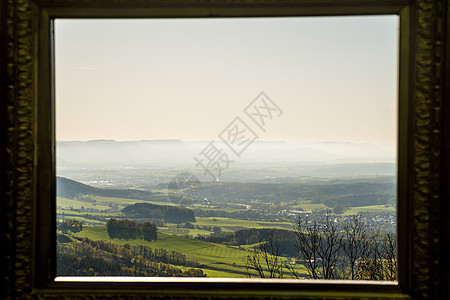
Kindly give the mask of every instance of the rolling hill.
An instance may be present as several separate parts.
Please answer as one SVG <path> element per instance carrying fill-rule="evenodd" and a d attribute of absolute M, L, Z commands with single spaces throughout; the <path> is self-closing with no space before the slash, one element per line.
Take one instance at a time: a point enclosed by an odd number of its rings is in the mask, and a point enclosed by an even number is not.
<path fill-rule="evenodd" d="M 87 185 L 67 178 L 61 177 L 57 177 L 57 197 L 62 197 L 64 198 L 73 199 L 77 196 L 82 195 L 87 195 L 107 197 L 127 198 L 145 200 L 150 200 L 154 194 L 154 193 L 147 191 L 136 190 L 130 189 L 109 189 L 99 188 Z"/>

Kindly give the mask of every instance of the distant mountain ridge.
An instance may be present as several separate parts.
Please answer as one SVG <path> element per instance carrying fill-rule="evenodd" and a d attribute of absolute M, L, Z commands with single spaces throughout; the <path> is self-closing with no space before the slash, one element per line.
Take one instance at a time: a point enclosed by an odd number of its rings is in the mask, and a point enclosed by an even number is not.
<path fill-rule="evenodd" d="M 201 150 L 180 140 L 172 139 L 174 140 L 152 140 L 130 141 L 101 140 L 81 141 L 57 141 L 57 163 L 59 167 L 100 167 L 133 166 L 169 164 L 176 165 L 187 162 L 192 163 L 193 156 Z"/>
<path fill-rule="evenodd" d="M 73 199 L 81 195 L 87 195 L 107 197 L 127 198 L 132 199 L 150 200 L 153 193 L 148 191 L 144 191 L 128 189 L 109 189 L 99 188 L 87 185 L 64 177 L 58 177 L 56 182 L 57 186 L 57 196 L 64 198 Z"/>
<path fill-rule="evenodd" d="M 195 167 L 194 157 L 198 157 L 203 150 L 209 145 L 212 141 L 185 141 L 178 139 L 163 139 L 161 140 L 119 141 L 111 140 L 69 141 L 57 141 L 57 164 L 59 168 L 96 168 L 139 167 L 161 167 L 165 168 L 172 167 L 178 168 Z M 362 163 L 385 162 L 395 162 L 395 151 L 368 143 L 338 142 L 296 143 L 281 141 L 265 141 L 257 140 L 250 144 L 240 156 L 236 156 L 224 141 L 214 140 L 214 147 L 228 154 L 234 165 L 245 163 L 314 163 L 325 164 L 336 163 Z"/>

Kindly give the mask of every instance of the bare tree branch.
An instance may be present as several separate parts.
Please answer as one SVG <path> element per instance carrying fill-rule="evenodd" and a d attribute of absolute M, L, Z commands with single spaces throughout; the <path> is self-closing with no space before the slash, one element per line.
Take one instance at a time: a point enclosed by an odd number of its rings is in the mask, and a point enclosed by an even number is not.
<path fill-rule="evenodd" d="M 281 253 L 282 251 L 278 242 L 271 237 L 273 236 L 269 236 L 267 240 L 260 242 L 258 246 L 255 246 L 251 252 L 244 261 L 245 266 L 247 270 L 247 277 L 251 277 L 251 273 L 250 270 L 255 270 L 258 274 L 260 278 L 283 278 L 284 274 L 284 263 L 281 257 Z"/>

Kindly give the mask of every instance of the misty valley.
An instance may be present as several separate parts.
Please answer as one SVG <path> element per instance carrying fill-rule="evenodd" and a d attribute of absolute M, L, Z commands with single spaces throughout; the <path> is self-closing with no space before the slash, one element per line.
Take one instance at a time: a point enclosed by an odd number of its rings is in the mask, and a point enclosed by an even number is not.
<path fill-rule="evenodd" d="M 396 163 L 391 152 L 370 144 L 342 143 L 320 143 L 300 145 L 283 142 L 255 142 L 241 158 L 237 159 L 218 178 L 212 178 L 196 165 L 193 157 L 208 143 L 199 141 L 163 140 L 120 142 L 109 140 L 57 142 L 57 276 L 130 276 L 327 279 L 372 280 L 396 280 Z"/>

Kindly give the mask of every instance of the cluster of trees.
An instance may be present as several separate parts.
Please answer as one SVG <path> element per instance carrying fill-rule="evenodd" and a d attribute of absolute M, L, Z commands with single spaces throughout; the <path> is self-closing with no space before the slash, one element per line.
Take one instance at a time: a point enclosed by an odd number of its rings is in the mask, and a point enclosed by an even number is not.
<path fill-rule="evenodd" d="M 185 254 L 176 251 L 159 248 L 153 248 L 142 245 L 131 245 L 127 244 L 123 245 L 118 245 L 114 243 L 106 242 L 101 240 L 97 241 L 86 238 L 74 238 L 95 249 L 114 254 L 119 257 L 123 257 L 138 260 L 142 259 L 150 261 L 162 262 L 177 265 L 191 267 L 198 267 L 198 262 L 189 260 L 187 259 Z"/>
<path fill-rule="evenodd" d="M 289 240 L 293 241 L 295 237 L 293 231 L 286 230 L 280 229 L 271 229 L 265 228 L 259 229 L 253 228 L 249 229 L 239 230 L 234 233 L 234 239 L 233 241 L 234 245 L 239 245 L 252 244 L 257 243 L 262 240 L 266 240 L 273 236 L 277 236 L 277 241 L 279 242 L 283 240 Z"/>
<path fill-rule="evenodd" d="M 310 279 L 339 279 L 362 280 L 383 280 L 392 281 L 397 279 L 396 240 L 395 234 L 388 232 L 382 232 L 378 229 L 368 226 L 361 214 L 354 216 L 340 224 L 333 219 L 329 213 L 324 216 L 324 220 L 299 218 L 296 227 L 296 248 L 298 256 L 306 268 Z M 246 268 L 256 270 L 261 277 L 282 278 L 288 270 L 293 278 L 302 278 L 291 265 L 281 258 L 282 250 L 277 240 L 270 237 L 254 248 L 245 261 Z"/>
<path fill-rule="evenodd" d="M 177 224 L 177 228 L 196 229 L 210 231 L 217 233 L 220 233 L 222 229 L 220 226 L 199 225 L 196 225 L 189 222 L 182 224 Z"/>
<path fill-rule="evenodd" d="M 79 221 L 75 219 L 70 219 L 72 220 L 65 220 L 61 222 L 57 225 L 57 230 L 62 231 L 60 232 L 67 233 L 72 232 L 74 233 L 82 231 L 82 223 Z"/>
<path fill-rule="evenodd" d="M 222 232 L 218 233 L 213 233 L 209 235 L 198 235 L 194 238 L 197 239 L 218 244 L 226 244 L 230 245 L 232 244 L 231 242 L 234 238 L 234 233 L 230 232 Z"/>
<path fill-rule="evenodd" d="M 168 276 L 191 277 L 204 277 L 206 276 L 201 269 L 193 268 L 199 263 L 187 260 L 184 254 L 173 251 L 168 251 L 164 249 L 155 249 L 145 246 L 141 246 L 119 245 L 102 241 L 94 241 L 86 238 L 79 239 L 75 242 L 62 243 L 58 243 L 57 268 L 57 276 Z M 189 267 L 184 270 L 181 268 L 175 267 L 171 264 Z"/>
<path fill-rule="evenodd" d="M 297 249 L 300 256 L 304 261 L 310 277 L 316 279 L 386 280 L 395 280 L 397 271 L 396 256 L 396 236 L 390 232 L 382 232 L 377 228 L 369 227 L 364 220 L 364 216 L 360 214 L 353 216 L 342 224 L 338 224 L 331 218 L 330 214 L 326 214 L 324 222 L 299 218 L 297 225 Z"/>
<path fill-rule="evenodd" d="M 148 220 L 150 221 L 148 222 L 152 223 L 158 227 L 165 227 L 166 225 L 163 219 L 159 218 L 152 218 Z"/>
<path fill-rule="evenodd" d="M 277 242 L 280 246 L 283 251 L 283 255 L 295 256 L 296 254 L 294 246 L 296 238 L 295 232 L 291 230 L 280 229 L 260 228 L 253 228 L 249 229 L 242 229 L 235 232 L 223 232 L 214 233 L 208 236 L 204 236 L 200 235 L 195 238 L 210 242 L 228 245 L 232 245 L 236 246 L 241 245 L 248 245 L 257 243 L 261 241 L 269 239 L 272 235 L 277 237 Z"/>
<path fill-rule="evenodd" d="M 153 224 L 149 222 L 141 223 L 137 223 L 133 221 L 127 219 L 123 220 L 119 220 L 111 218 L 106 224 L 107 229 L 109 237 L 112 238 L 124 239 L 128 240 L 133 239 L 143 239 L 147 241 L 157 240 L 157 227 Z"/>
<path fill-rule="evenodd" d="M 175 224 L 190 222 L 196 222 L 194 211 L 180 206 L 170 206 L 156 205 L 148 203 L 135 203 L 135 204 L 125 207 L 122 211 L 127 217 L 135 219 L 150 219 L 155 218 L 162 219 L 168 223 L 177 223 Z"/>
<path fill-rule="evenodd" d="M 198 262 L 187 259 L 186 255 L 180 252 L 174 251 L 161 248 L 156 248 L 154 249 L 146 246 L 140 245 L 129 246 L 128 244 L 124 246 L 130 251 L 132 256 L 138 259 L 143 258 L 148 260 L 161 262 L 168 263 L 175 265 L 191 267 L 197 267 L 199 266 Z"/>
<path fill-rule="evenodd" d="M 185 223 L 177 224 L 177 228 L 195 229 L 196 227 L 195 225 L 189 222 Z"/>
<path fill-rule="evenodd" d="M 74 199 L 80 201 L 94 204 L 95 205 L 97 201 L 95 197 L 91 195 L 77 194 L 79 195 L 75 195 Z"/>

